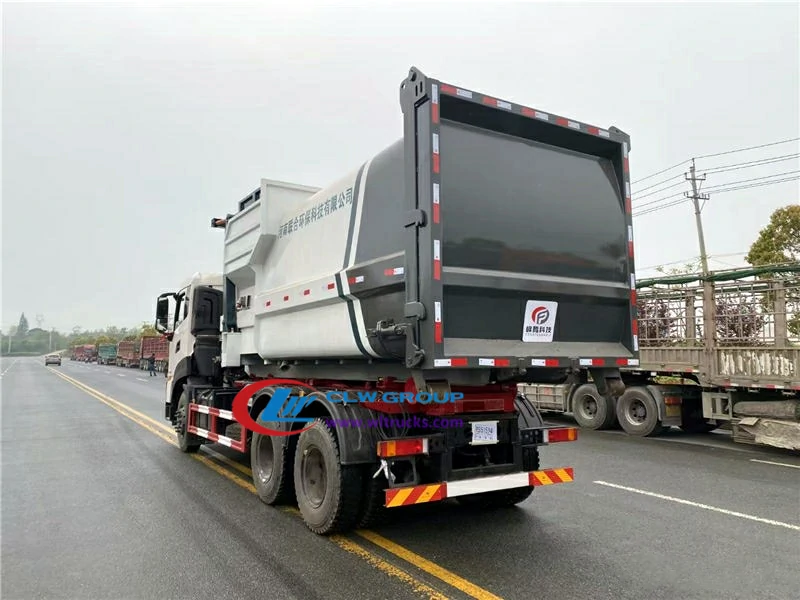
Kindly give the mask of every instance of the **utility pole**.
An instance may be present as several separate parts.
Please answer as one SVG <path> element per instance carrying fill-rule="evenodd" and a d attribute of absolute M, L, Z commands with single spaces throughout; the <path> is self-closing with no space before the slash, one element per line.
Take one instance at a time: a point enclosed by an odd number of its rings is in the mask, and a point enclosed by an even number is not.
<path fill-rule="evenodd" d="M 699 242 L 702 273 L 705 278 L 709 273 L 708 263 L 701 214 L 700 200 L 706 201 L 711 197 L 707 194 L 699 194 L 696 182 L 705 180 L 705 175 L 698 177 L 696 174 L 695 159 L 692 159 L 689 174 L 685 175 L 686 179 L 691 182 L 692 190 L 691 195 L 685 192 L 684 195 L 692 199 L 694 208 L 698 238 Z"/>
<path fill-rule="evenodd" d="M 692 185 L 692 194 L 684 192 L 685 196 L 691 198 L 693 203 L 700 251 L 703 289 L 703 334 L 706 357 L 704 368 L 707 376 L 713 376 L 715 370 L 714 366 L 713 353 L 715 347 L 716 329 L 716 312 L 713 285 L 708 279 L 709 273 L 708 261 L 701 215 L 700 200 L 706 201 L 710 199 L 709 194 L 700 194 L 696 182 L 705 180 L 705 175 L 698 177 L 696 173 L 695 159 L 693 157 L 689 173 L 684 176 Z"/>

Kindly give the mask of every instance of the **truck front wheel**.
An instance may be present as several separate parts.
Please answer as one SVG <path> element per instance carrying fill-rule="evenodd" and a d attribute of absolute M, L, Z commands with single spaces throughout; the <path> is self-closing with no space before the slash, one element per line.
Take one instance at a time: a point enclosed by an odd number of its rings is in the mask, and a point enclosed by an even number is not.
<path fill-rule="evenodd" d="M 296 436 L 279 437 L 262 435 L 258 433 L 253 433 L 250 448 L 251 468 L 254 485 L 260 500 L 269 505 L 288 504 L 293 496 L 292 468 L 295 448 L 297 443 Z"/>
<path fill-rule="evenodd" d="M 316 419 L 311 427 L 299 435 L 294 461 L 294 486 L 299 510 L 307 527 L 314 532 L 321 535 L 327 535 L 352 528 L 358 518 L 362 503 L 362 470 L 357 466 L 341 466 L 338 444 L 333 432 L 321 419 Z"/>
<path fill-rule="evenodd" d="M 176 429 L 179 447 L 184 453 L 196 453 L 199 449 L 201 445 L 197 436 L 191 434 L 187 431 L 189 398 L 185 388 L 181 393 L 175 415 L 176 419 L 175 429 Z"/>

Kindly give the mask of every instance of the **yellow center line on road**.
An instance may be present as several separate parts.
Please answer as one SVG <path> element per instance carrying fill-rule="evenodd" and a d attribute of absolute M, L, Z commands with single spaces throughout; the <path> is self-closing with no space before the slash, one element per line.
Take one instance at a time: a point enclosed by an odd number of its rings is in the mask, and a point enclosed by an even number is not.
<path fill-rule="evenodd" d="M 356 530 L 356 534 L 388 552 L 471 597 L 477 600 L 502 600 L 500 597 L 398 544 L 370 530 Z M 385 574 L 399 580 L 408 585 L 417 593 L 432 600 L 444 600 L 448 597 L 396 566 L 389 563 L 347 537 L 335 535 L 328 538 L 341 548 L 361 558 Z M 174 446 L 178 445 L 172 428 L 54 369 L 47 369 Z M 201 462 L 222 476 L 254 494 L 256 490 L 252 483 L 244 480 L 210 458 L 192 453 L 192 457 Z M 252 478 L 250 469 L 224 455 L 206 447 L 202 447 L 201 451 Z M 300 514 L 296 508 L 288 507 L 282 510 L 299 518 Z"/>

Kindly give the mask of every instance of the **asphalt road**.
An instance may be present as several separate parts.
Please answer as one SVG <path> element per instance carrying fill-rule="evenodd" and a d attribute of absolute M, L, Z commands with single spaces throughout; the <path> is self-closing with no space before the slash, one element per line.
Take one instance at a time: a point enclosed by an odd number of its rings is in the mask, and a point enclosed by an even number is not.
<path fill-rule="evenodd" d="M 2 597 L 12 599 L 55 598 L 298 598 L 377 598 L 636 599 L 793 599 L 800 588 L 800 456 L 734 444 L 721 435 L 700 436 L 670 435 L 655 439 L 633 439 L 620 433 L 580 432 L 578 442 L 553 445 L 542 450 L 543 467 L 573 466 L 576 482 L 540 488 L 520 507 L 491 513 L 472 512 L 451 502 L 397 510 L 391 522 L 373 530 L 325 539 L 310 533 L 293 510 L 268 508 L 254 496 L 245 466 L 230 460 L 236 454 L 216 446 L 193 458 L 178 451 L 162 417 L 165 376 L 149 377 L 145 371 L 68 362 L 48 370 L 41 359 L 2 359 Z"/>

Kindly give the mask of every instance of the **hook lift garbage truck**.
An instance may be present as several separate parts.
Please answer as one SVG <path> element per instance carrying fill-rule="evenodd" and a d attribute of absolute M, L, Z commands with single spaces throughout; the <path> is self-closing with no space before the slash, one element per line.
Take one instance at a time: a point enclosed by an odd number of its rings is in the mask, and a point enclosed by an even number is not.
<path fill-rule="evenodd" d="M 296 502 L 307 528 L 320 535 L 371 525 L 389 508 L 457 498 L 460 503 L 482 507 L 509 506 L 526 500 L 537 486 L 573 481 L 571 467 L 542 468 L 538 451 L 546 444 L 576 440 L 576 428 L 545 425 L 536 407 L 518 392 L 518 384 L 593 380 L 600 394 L 616 398 L 624 391 L 619 368 L 638 364 L 638 354 L 628 156 L 629 136 L 615 127 L 604 129 L 437 81 L 412 68 L 400 87 L 404 137 L 325 189 L 266 180 L 238 204 L 238 211 L 210 223 L 224 230 L 222 273 L 194 275 L 179 291 L 160 295 L 157 302 L 156 327 L 170 339 L 165 409 L 183 452 L 196 452 L 202 444 L 223 444 L 250 456 L 254 486 L 268 506 Z M 234 417 L 237 393 L 265 384 L 248 398 L 248 419 Z M 283 400 L 284 420 L 268 404 Z"/>

